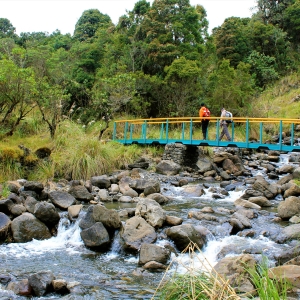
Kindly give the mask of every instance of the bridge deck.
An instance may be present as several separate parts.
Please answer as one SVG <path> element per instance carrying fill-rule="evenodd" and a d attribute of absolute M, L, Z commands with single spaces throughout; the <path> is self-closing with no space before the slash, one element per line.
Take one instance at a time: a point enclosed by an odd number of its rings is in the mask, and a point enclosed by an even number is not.
<path fill-rule="evenodd" d="M 223 118 L 211 117 L 206 140 L 201 139 L 202 135 L 201 128 L 201 118 L 191 117 L 184 117 L 182 118 L 167 118 L 147 119 L 125 120 L 119 120 L 114 122 L 113 140 L 123 144 L 136 144 L 153 145 L 158 144 L 163 145 L 171 143 L 181 143 L 187 145 L 221 147 L 231 147 L 288 151 L 300 152 L 300 119 L 257 118 L 233 118 L 233 123 L 229 124 L 228 126 L 232 141 L 219 141 L 219 138 L 221 129 L 220 122 Z"/>

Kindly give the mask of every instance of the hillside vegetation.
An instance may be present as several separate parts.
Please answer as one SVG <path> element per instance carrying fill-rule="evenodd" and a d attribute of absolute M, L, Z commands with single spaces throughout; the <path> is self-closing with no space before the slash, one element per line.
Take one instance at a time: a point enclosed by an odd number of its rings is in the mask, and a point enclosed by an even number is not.
<path fill-rule="evenodd" d="M 219 27 L 213 29 L 212 35 L 208 33 L 208 22 L 205 7 L 201 5 L 191 6 L 188 0 L 156 0 L 151 4 L 144 0 L 139 0 L 126 15 L 120 16 L 118 24 L 113 24 L 109 16 L 95 9 L 84 11 L 75 26 L 74 34 L 61 34 L 59 30 L 52 33 L 38 32 L 16 34 L 14 26 L 8 19 L 0 17 L 0 181 L 24 177 L 45 180 L 61 177 L 76 179 L 80 177 L 87 178 L 92 174 L 106 172 L 121 167 L 145 151 L 149 152 L 154 150 L 135 146 L 129 147 L 104 142 L 111 138 L 113 119 L 188 116 L 198 116 L 199 105 L 204 101 L 214 116 L 219 116 L 221 107 L 225 107 L 236 116 L 292 118 L 299 118 L 300 76 L 300 0 L 257 0 L 257 11 L 251 18 L 230 17 Z M 39 160 L 35 152 L 39 148 L 50 149 L 52 158 Z"/>

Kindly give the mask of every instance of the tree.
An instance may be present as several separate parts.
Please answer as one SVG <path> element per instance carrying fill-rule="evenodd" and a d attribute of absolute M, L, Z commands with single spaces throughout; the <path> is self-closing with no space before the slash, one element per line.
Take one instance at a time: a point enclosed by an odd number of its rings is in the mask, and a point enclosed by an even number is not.
<path fill-rule="evenodd" d="M 250 55 L 247 60 L 251 67 L 251 72 L 253 75 L 257 86 L 264 88 L 265 88 L 267 84 L 271 83 L 278 79 L 279 77 L 278 73 L 274 70 L 275 61 L 274 57 L 267 56 L 256 51 L 253 51 Z"/>
<path fill-rule="evenodd" d="M 284 26 L 283 26 L 286 31 L 294 44 L 298 45 L 300 42 L 300 1 L 296 0 L 294 4 L 288 7 L 287 8 L 284 13 Z"/>
<path fill-rule="evenodd" d="M 250 33 L 248 29 L 248 25 L 251 19 L 245 18 L 232 17 L 226 19 L 220 27 L 214 28 L 213 32 L 213 36 L 216 46 L 217 55 L 220 60 L 225 59 L 229 59 L 232 66 L 237 67 L 238 64 L 243 61 L 248 57 L 251 52 L 250 43 Z"/>
<path fill-rule="evenodd" d="M 204 49 L 204 43 L 207 36 L 207 29 L 208 23 L 206 19 L 206 11 L 198 6 L 196 8 L 191 6 L 188 0 L 155 0 L 152 5 L 151 9 L 148 10 L 143 20 L 139 29 L 143 31 L 146 37 L 144 41 L 147 45 L 147 59 L 142 70 L 148 74 L 158 74 L 163 75 L 165 66 L 170 66 L 174 60 L 182 56 L 190 60 L 197 60 Z"/>
<path fill-rule="evenodd" d="M 37 94 L 36 84 L 34 72 L 31 68 L 20 68 L 11 61 L 5 59 L 0 61 L 0 126 L 5 130 L 1 136 L 8 136 L 12 135 L 17 127 L 29 112 L 33 110 L 36 105 L 35 101 Z"/>
<path fill-rule="evenodd" d="M 4 18 L 0 18 L 0 39 L 5 38 L 15 38 L 18 36 L 15 33 L 15 28 L 8 19 Z"/>
<path fill-rule="evenodd" d="M 37 105 L 42 116 L 43 121 L 46 122 L 52 139 L 54 138 L 56 130 L 59 124 L 63 118 L 63 108 L 65 104 L 69 97 L 69 95 L 64 95 L 62 88 L 58 85 L 51 85 L 47 82 L 45 78 L 42 78 L 38 84 L 37 88 L 38 92 L 38 96 L 36 100 Z"/>
<path fill-rule="evenodd" d="M 164 97 L 168 99 L 162 103 L 168 108 L 167 115 L 176 116 L 185 116 L 189 115 L 194 114 L 194 108 L 197 107 L 198 102 L 198 98 L 202 88 L 198 79 L 200 77 L 201 71 L 196 62 L 187 60 L 183 57 L 173 60 L 172 66 L 165 67 L 165 71 L 166 75 L 165 80 L 165 86 Z"/>
<path fill-rule="evenodd" d="M 99 28 L 104 27 L 111 26 L 112 24 L 110 17 L 108 15 L 100 13 L 100 11 L 96 9 L 91 9 L 83 12 L 82 16 L 79 19 L 75 26 L 74 36 L 73 34 L 74 39 L 79 40 L 80 42 L 89 40 L 95 36 L 96 32 Z"/>
<path fill-rule="evenodd" d="M 257 0 L 257 10 L 258 8 L 257 16 L 262 20 L 265 25 L 270 24 L 283 28 L 284 20 L 284 13 L 287 8 L 295 2 L 295 0 Z"/>

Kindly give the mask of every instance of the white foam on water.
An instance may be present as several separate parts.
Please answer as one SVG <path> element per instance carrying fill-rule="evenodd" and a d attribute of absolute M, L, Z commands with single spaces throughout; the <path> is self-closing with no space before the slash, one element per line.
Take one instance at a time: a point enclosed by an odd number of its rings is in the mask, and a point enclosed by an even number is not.
<path fill-rule="evenodd" d="M 66 226 L 66 219 L 61 218 L 58 228 L 57 235 L 45 240 L 37 240 L 33 239 L 32 241 L 25 243 L 12 243 L 0 246 L 0 255 L 10 255 L 18 258 L 23 257 L 28 257 L 34 255 L 40 255 L 46 252 L 56 251 L 62 249 L 70 253 L 80 253 L 76 249 L 83 246 L 84 244 L 80 236 L 80 231 L 79 222 L 72 224 L 68 223 Z"/>

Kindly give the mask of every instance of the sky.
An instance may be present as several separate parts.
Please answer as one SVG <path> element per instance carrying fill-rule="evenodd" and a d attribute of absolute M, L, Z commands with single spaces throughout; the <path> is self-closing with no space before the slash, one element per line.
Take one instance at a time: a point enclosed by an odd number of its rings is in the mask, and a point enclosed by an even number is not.
<path fill-rule="evenodd" d="M 101 13 L 109 15 L 113 23 L 117 24 L 120 16 L 133 9 L 134 5 L 139 0 L 0 0 L 0 18 L 7 18 L 15 28 L 18 35 L 22 32 L 47 32 L 50 34 L 58 29 L 63 34 L 69 33 L 73 35 L 76 23 L 85 10 L 94 9 L 98 9 Z M 194 6 L 198 4 L 203 5 L 207 13 L 207 18 L 209 22 L 209 32 L 213 28 L 221 25 L 226 18 L 234 16 L 237 17 L 251 17 L 253 12 L 251 9 L 256 5 L 256 0 L 190 0 L 190 4 Z M 148 0 L 151 4 L 154 0 Z"/>

